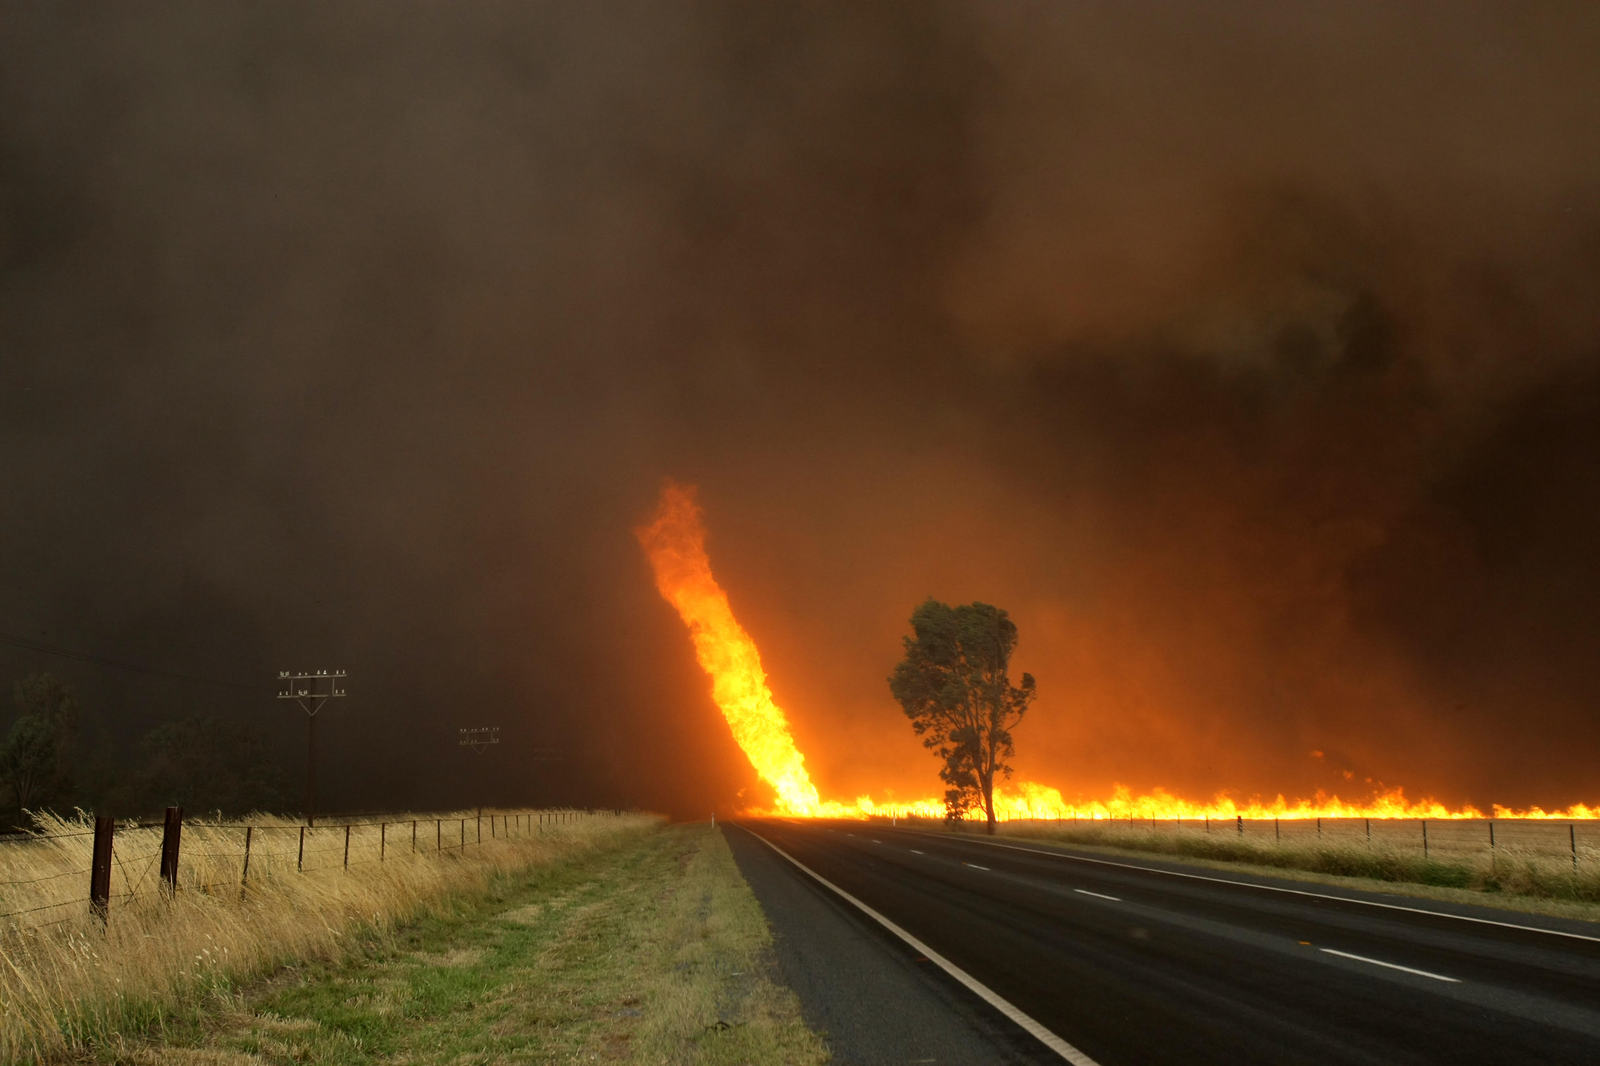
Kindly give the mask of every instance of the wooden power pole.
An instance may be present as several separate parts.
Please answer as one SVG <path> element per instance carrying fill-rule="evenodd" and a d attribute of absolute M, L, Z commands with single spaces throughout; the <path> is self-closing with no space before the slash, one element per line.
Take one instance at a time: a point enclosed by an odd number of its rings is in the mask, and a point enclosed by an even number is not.
<path fill-rule="evenodd" d="M 306 812 L 307 826 L 314 826 L 316 798 L 315 793 L 315 722 L 318 713 L 329 699 L 345 697 L 344 683 L 348 673 L 341 669 L 332 671 L 322 670 L 303 672 L 279 671 L 278 678 L 280 688 L 276 698 L 295 700 L 305 713 L 308 727 L 307 738 Z"/>

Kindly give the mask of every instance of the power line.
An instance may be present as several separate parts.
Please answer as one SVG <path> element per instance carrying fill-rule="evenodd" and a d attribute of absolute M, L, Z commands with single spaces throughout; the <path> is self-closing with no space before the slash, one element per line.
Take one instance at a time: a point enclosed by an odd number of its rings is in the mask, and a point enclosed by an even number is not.
<path fill-rule="evenodd" d="M 0 643 L 42 654 L 85 662 L 117 669 L 243 691 L 261 692 L 262 686 L 151 667 L 118 659 L 60 647 L 40 642 L 15 634 L 0 631 Z"/>

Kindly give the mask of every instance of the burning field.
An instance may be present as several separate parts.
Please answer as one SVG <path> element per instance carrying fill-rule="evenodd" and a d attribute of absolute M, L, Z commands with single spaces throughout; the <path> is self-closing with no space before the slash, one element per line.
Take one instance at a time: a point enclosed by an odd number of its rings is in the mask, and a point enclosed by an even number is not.
<path fill-rule="evenodd" d="M 635 532 L 653 567 L 658 592 L 673 606 L 689 631 L 699 664 L 712 682 L 712 698 L 725 718 L 737 744 L 774 797 L 772 804 L 750 803 L 747 812 L 796 817 L 943 816 L 944 802 L 934 797 L 858 795 L 852 799 L 824 798 L 807 770 L 805 757 L 795 742 L 788 715 L 775 701 L 756 643 L 735 616 L 727 595 L 713 574 L 705 542 L 704 516 L 693 487 L 667 482 L 651 520 Z M 1319 791 L 1308 797 L 1239 797 L 1231 794 L 1223 781 L 1210 799 L 1184 797 L 1161 787 L 1138 793 L 1118 784 L 1109 795 L 1094 796 L 1023 778 L 996 789 L 996 812 L 1003 820 L 1062 821 L 1126 821 L 1130 826 L 1166 822 L 1179 832 L 1185 820 L 1209 825 L 1213 820 L 1236 823 L 1242 837 L 1246 821 L 1257 827 L 1268 822 L 1316 820 L 1319 837 L 1324 820 L 1461 820 L 1490 818 L 1527 821 L 1600 819 L 1600 804 L 1574 803 L 1562 809 L 1514 808 L 1495 803 L 1488 812 L 1466 804 L 1453 807 L 1432 798 L 1409 798 L 1401 787 L 1384 788 L 1366 796 L 1333 796 Z"/>

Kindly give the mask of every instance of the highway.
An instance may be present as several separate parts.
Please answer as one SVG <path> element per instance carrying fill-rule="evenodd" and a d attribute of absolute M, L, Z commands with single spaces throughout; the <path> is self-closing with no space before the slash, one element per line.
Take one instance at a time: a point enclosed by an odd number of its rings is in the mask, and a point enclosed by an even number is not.
<path fill-rule="evenodd" d="M 1014 839 L 913 831 L 860 823 L 768 820 L 741 826 L 764 840 L 783 867 L 810 892 L 834 897 L 842 921 L 855 921 L 900 953 L 945 964 L 943 979 L 1026 1042 L 1025 1028 L 1034 1025 L 1037 1060 L 1120 1065 L 1169 1063 L 1200 1064 L 1600 1063 L 1600 928 L 1582 923 L 1179 866 L 1159 859 L 1123 859 Z M 919 943 L 908 944 L 882 926 L 888 922 Z M 839 889 L 857 901 L 844 906 Z"/>

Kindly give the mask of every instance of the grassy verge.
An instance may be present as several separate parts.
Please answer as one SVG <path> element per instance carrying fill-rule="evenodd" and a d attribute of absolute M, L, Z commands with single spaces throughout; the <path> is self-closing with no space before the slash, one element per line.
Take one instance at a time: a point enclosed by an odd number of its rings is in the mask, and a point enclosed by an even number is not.
<path fill-rule="evenodd" d="M 802 1022 L 794 995 L 767 976 L 770 933 L 720 834 L 704 826 L 677 826 L 633 838 L 620 846 L 541 866 L 523 875 L 497 877 L 486 891 L 384 932 L 370 931 L 341 958 L 297 964 L 256 985 L 217 993 L 208 1009 L 168 1026 L 160 1041 L 119 1039 L 75 1061 L 137 1065 L 216 1066 L 310 1062 L 341 1066 L 386 1062 L 453 1064 L 617 1061 L 657 1063 L 823 1063 L 828 1052 Z"/>
<path fill-rule="evenodd" d="M 1292 871 L 1297 878 L 1349 884 L 1430 898 L 1477 903 L 1589 920 L 1600 920 L 1600 863 L 1581 862 L 1576 872 L 1570 862 L 1507 848 L 1492 856 L 1439 860 L 1380 845 L 1330 844 L 1271 844 L 1219 835 L 1193 835 L 1091 827 L 1003 826 L 1003 835 L 1091 847 L 1119 854 L 1163 854 L 1219 868 L 1246 868 L 1279 876 Z"/>
<path fill-rule="evenodd" d="M 483 844 L 449 850 L 391 848 L 382 863 L 372 859 L 342 866 L 342 850 L 311 861 L 342 843 L 343 829 L 335 832 L 336 845 L 306 849 L 305 872 L 296 872 L 298 828 L 283 831 L 279 845 L 259 847 L 247 887 L 242 884 L 235 826 L 199 823 L 186 825 L 179 891 L 170 900 L 137 873 L 159 856 L 140 854 L 150 830 L 132 830 L 124 836 L 129 886 L 145 890 L 118 896 L 104 925 L 91 917 L 82 899 L 67 908 L 69 917 L 52 925 L 21 925 L 35 913 L 17 905 L 16 895 L 77 882 L 54 874 L 55 867 L 87 866 L 88 836 L 66 832 L 6 847 L 4 877 L 11 882 L 3 901 L 25 913 L 0 925 L 0 1063 L 32 1063 L 115 1042 L 121 1034 L 166 1026 L 200 1000 L 226 995 L 233 987 L 289 961 L 341 957 L 363 933 L 442 908 L 510 874 L 625 843 L 652 833 L 660 821 L 653 816 L 566 812 L 543 827 L 524 817 L 522 834 L 486 836 Z"/>

